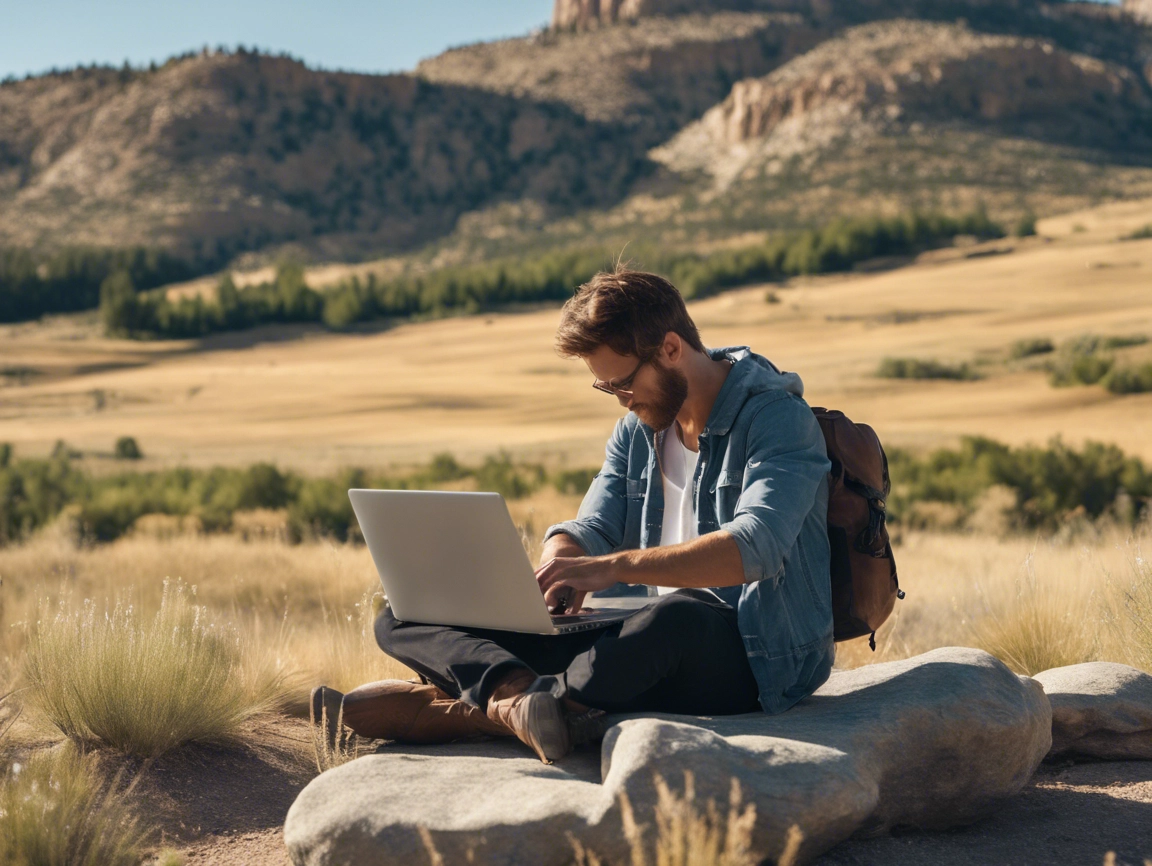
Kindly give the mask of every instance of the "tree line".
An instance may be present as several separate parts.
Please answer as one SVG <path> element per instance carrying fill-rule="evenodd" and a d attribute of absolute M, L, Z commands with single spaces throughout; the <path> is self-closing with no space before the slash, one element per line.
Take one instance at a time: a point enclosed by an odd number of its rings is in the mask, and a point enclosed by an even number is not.
<path fill-rule="evenodd" d="M 112 334 L 148 339 L 186 338 L 280 322 L 316 322 L 336 330 L 379 319 L 433 317 L 457 313 L 472 313 L 518 304 L 563 300 L 596 272 L 609 266 L 613 256 L 603 249 L 566 249 L 381 279 L 374 275 L 351 278 L 323 291 L 308 286 L 301 266 L 282 264 L 271 282 L 238 288 L 228 274 L 221 280 L 213 297 L 198 296 L 169 299 L 163 291 L 143 292 L 127 270 L 112 274 L 101 284 L 100 305 L 105 328 Z M 800 275 L 842 271 L 871 258 L 906 255 L 952 242 L 959 234 L 985 239 L 1004 236 L 1004 230 L 980 211 L 957 217 L 933 214 L 838 219 L 822 228 L 774 235 L 762 243 L 704 254 L 664 252 L 651 247 L 636 250 L 638 265 L 667 276 L 688 299 L 701 297 L 730 287 Z"/>

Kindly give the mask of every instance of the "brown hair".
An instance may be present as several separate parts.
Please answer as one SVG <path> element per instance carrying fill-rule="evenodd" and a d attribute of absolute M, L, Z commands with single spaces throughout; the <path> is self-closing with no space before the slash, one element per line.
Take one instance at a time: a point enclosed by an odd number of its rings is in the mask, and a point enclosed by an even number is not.
<path fill-rule="evenodd" d="M 667 333 L 674 332 L 696 351 L 703 352 L 704 348 L 697 329 L 687 312 L 683 298 L 670 282 L 654 274 L 617 267 L 613 272 L 600 272 L 579 288 L 563 307 L 555 341 L 558 352 L 565 357 L 587 357 L 604 344 L 619 354 L 647 358 L 658 352 Z"/>

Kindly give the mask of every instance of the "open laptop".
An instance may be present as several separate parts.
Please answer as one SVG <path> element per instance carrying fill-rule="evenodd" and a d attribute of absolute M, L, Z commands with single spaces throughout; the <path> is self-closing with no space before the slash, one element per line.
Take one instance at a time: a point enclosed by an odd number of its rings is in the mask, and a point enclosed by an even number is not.
<path fill-rule="evenodd" d="M 589 610 L 578 613 L 550 614 L 502 495 L 495 493 L 350 489 L 350 500 L 395 618 L 402 621 L 496 629 L 539 634 L 562 634 L 604 627 L 632 616 L 637 607 Z"/>

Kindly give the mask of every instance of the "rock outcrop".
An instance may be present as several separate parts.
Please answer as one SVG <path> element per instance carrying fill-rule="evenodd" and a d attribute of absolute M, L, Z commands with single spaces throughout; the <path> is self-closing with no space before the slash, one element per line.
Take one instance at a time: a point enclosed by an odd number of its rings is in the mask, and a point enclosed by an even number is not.
<path fill-rule="evenodd" d="M 1152 676 L 1129 666 L 1105 661 L 1073 665 L 1044 671 L 1034 677 L 1044 688 L 1052 707 L 1052 746 L 1049 757 L 1087 757 L 1110 760 L 1152 760 Z"/>
<path fill-rule="evenodd" d="M 753 843 L 765 856 L 778 857 L 792 824 L 805 833 L 801 859 L 809 859 L 854 834 L 880 834 L 897 825 L 937 830 L 973 821 L 1022 788 L 1050 748 L 1051 712 L 1041 687 L 979 650 L 948 648 L 903 661 L 835 673 L 817 693 L 782 715 L 721 717 L 620 717 L 599 751 L 578 754 L 555 766 L 544 766 L 510 741 L 422 748 L 391 746 L 319 776 L 302 792 L 288 814 L 284 836 L 296 864 L 407 864 L 427 856 L 420 827 L 447 862 L 562 864 L 572 862 L 571 838 L 610 862 L 627 862 L 619 795 L 626 793 L 639 821 L 651 825 L 656 802 L 654 774 L 658 773 L 676 790 L 682 789 L 686 772 L 693 774 L 696 802 L 727 802 L 733 777 L 757 812 Z"/>
<path fill-rule="evenodd" d="M 844 142 L 917 124 L 969 124 L 1033 138 L 1102 147 L 1152 147 L 1152 98 L 1140 77 L 1127 67 L 1063 50 L 1044 40 L 977 33 L 963 25 L 900 20 L 858 26 L 763 77 L 737 82 L 726 99 L 653 153 L 656 159 L 679 171 L 704 169 L 732 179 L 743 170 L 799 155 L 810 156 Z"/>
<path fill-rule="evenodd" d="M 1152 25 L 1152 0 L 1123 0 L 1122 5 L 1122 10 L 1137 20 L 1148 25 Z M 557 0 L 558 7 L 563 0 Z"/>

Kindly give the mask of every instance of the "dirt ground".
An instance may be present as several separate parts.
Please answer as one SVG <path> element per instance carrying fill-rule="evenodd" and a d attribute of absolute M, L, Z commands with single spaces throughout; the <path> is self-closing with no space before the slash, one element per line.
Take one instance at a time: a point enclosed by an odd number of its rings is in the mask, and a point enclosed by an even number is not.
<path fill-rule="evenodd" d="M 1141 866 L 1152 857 L 1152 762 L 1065 763 L 1042 766 L 1025 789 L 984 820 L 969 827 L 938 833 L 904 831 L 880 838 L 847 841 L 818 859 L 818 866 L 1078 866 L 1102 866 L 1109 851 L 1116 853 L 1115 866 Z M 164 847 L 180 849 L 190 866 L 287 866 L 290 862 L 282 837 L 283 818 L 298 793 L 316 773 L 307 750 L 307 724 L 301 720 L 285 719 L 265 723 L 258 748 L 238 749 L 194 748 L 162 760 L 144 774 L 136 794 L 162 822 Z"/>

